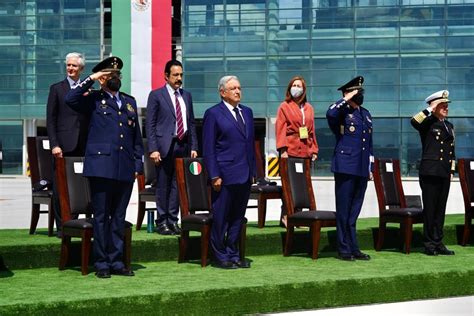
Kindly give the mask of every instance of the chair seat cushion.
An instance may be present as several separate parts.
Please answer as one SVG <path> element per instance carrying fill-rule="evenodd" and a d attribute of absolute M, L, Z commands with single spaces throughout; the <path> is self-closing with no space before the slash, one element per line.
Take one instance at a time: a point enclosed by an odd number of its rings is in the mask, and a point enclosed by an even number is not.
<path fill-rule="evenodd" d="M 282 192 L 282 188 L 281 186 L 273 185 L 252 185 L 251 188 L 251 193 L 280 193 Z"/>
<path fill-rule="evenodd" d="M 321 220 L 336 220 L 336 212 L 332 211 L 312 210 L 310 211 L 305 211 L 297 212 L 289 216 L 288 215 L 288 220 L 292 222 L 310 221 Z"/>
<path fill-rule="evenodd" d="M 40 191 L 32 192 L 32 197 L 42 197 L 47 198 L 52 197 L 53 191 L 51 190 L 44 190 Z"/>
<path fill-rule="evenodd" d="M 204 213 L 206 214 L 190 214 L 186 216 L 184 216 L 181 220 L 182 226 L 184 226 L 187 224 L 199 224 L 203 225 L 208 224 L 212 222 L 212 214 L 208 213 Z"/>
<path fill-rule="evenodd" d="M 93 218 L 81 218 L 79 219 L 75 219 L 68 221 L 63 224 L 64 229 L 72 228 L 73 229 L 92 229 L 93 227 Z M 125 228 L 129 228 L 133 227 L 133 224 L 127 221 L 125 221 Z"/>
<path fill-rule="evenodd" d="M 384 217 L 415 217 L 422 216 L 422 209 L 416 208 L 395 208 L 393 209 L 389 209 L 384 211 L 383 214 Z"/>

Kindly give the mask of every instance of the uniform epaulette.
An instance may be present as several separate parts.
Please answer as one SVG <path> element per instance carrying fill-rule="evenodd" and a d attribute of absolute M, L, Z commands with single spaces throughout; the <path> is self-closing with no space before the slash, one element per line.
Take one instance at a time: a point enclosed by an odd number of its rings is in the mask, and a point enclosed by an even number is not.
<path fill-rule="evenodd" d="M 413 117 L 413 118 L 417 123 L 421 124 L 426 118 L 427 117 L 425 113 L 423 112 L 425 111 L 422 111 L 420 112 Z"/>
<path fill-rule="evenodd" d="M 130 98 L 136 100 L 134 99 L 136 98 L 131 95 L 124 92 L 120 91 L 121 94 L 126 96 Z"/>

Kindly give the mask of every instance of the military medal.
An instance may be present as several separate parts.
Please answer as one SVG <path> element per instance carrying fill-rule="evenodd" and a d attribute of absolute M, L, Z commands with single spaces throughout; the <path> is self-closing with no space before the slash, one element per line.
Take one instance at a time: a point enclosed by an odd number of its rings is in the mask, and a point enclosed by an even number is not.
<path fill-rule="evenodd" d="M 350 126 L 349 129 L 350 132 L 354 132 L 356 130 L 354 126 Z"/>
<path fill-rule="evenodd" d="M 131 104 L 127 103 L 127 110 L 133 113 L 134 111 L 135 113 L 134 109 Z"/>

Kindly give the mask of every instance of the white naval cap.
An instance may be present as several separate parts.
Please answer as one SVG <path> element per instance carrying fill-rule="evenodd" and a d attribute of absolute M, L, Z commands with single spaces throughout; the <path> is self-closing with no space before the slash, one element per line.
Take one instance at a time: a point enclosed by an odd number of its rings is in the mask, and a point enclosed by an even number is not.
<path fill-rule="evenodd" d="M 445 102 L 447 103 L 452 102 L 448 99 L 449 93 L 449 91 L 447 90 L 441 90 L 432 94 L 425 99 L 425 102 L 429 104 L 430 103 L 433 101 L 438 100 L 442 100 L 439 102 Z"/>

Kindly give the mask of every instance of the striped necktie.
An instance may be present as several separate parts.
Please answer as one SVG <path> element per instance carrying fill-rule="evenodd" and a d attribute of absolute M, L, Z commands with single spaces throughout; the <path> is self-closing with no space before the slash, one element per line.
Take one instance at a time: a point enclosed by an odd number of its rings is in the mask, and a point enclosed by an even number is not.
<path fill-rule="evenodd" d="M 183 119 L 180 105 L 178 97 L 178 91 L 175 91 L 175 104 L 176 108 L 175 110 L 176 112 L 177 136 L 179 140 L 182 140 L 184 137 L 185 132 L 184 131 Z"/>

